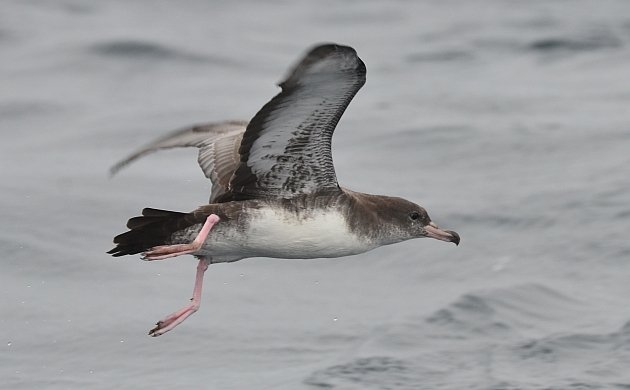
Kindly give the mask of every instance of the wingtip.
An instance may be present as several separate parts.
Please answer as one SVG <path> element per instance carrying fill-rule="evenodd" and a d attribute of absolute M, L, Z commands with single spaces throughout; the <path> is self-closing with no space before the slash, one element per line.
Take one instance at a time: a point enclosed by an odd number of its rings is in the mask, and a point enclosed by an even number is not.
<path fill-rule="evenodd" d="M 298 84 L 300 78 L 302 77 L 312 69 L 314 64 L 319 63 L 323 60 L 334 57 L 336 61 L 330 62 L 333 66 L 333 71 L 338 71 L 344 69 L 354 69 L 365 77 L 366 69 L 364 62 L 359 58 L 357 51 L 353 47 L 336 43 L 320 43 L 311 47 L 298 63 L 296 63 L 282 82 L 277 85 L 284 90 L 292 87 Z M 319 72 L 322 70 L 315 68 L 314 72 Z"/>
<path fill-rule="evenodd" d="M 116 163 L 110 167 L 108 171 L 110 179 L 114 177 L 118 172 L 128 164 L 128 160 L 124 160 Z"/>

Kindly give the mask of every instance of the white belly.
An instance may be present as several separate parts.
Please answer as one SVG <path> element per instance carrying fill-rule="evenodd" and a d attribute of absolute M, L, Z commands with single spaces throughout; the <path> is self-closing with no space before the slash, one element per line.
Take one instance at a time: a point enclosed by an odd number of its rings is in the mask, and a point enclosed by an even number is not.
<path fill-rule="evenodd" d="M 349 231 L 346 223 L 341 214 L 336 212 L 318 213 L 308 216 L 299 216 L 295 213 L 279 209 L 263 208 L 254 211 L 248 224 L 240 231 L 227 224 L 222 227 L 220 222 L 216 227 L 216 232 L 211 231 L 202 251 L 212 257 L 214 262 L 229 261 L 250 257 L 302 258 L 340 257 L 365 252 L 377 246 L 368 241 L 361 239 Z"/>

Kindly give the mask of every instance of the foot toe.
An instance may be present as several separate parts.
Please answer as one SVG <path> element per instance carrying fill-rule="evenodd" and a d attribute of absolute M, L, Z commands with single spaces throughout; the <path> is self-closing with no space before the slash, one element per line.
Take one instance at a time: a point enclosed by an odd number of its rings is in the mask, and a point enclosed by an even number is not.
<path fill-rule="evenodd" d="M 163 333 L 159 332 L 162 328 L 164 323 L 162 322 L 164 321 L 161 321 L 157 322 L 155 327 L 150 330 L 148 334 L 149 336 L 156 337 L 162 334 Z"/>

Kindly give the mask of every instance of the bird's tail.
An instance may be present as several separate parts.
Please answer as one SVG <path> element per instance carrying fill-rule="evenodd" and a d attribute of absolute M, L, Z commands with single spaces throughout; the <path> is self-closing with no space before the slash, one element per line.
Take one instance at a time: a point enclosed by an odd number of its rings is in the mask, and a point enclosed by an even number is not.
<path fill-rule="evenodd" d="M 142 215 L 129 219 L 126 225 L 130 230 L 115 237 L 113 241 L 117 246 L 106 253 L 116 257 L 141 253 L 155 246 L 168 244 L 172 235 L 177 231 L 181 230 L 191 225 L 190 221 L 186 217 L 190 215 L 185 213 L 148 208 L 142 210 Z"/>

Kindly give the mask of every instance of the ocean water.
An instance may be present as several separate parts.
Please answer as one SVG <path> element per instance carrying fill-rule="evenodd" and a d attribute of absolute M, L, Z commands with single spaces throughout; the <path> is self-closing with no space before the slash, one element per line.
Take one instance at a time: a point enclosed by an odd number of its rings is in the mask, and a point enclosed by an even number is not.
<path fill-rule="evenodd" d="M 4 1 L 0 13 L 0 202 L 0 389 L 15 389 L 626 389 L 630 388 L 630 104 L 630 3 L 625 1 L 333 1 L 217 2 L 110 1 Z M 433 240 L 415 240 L 347 258 L 300 261 L 252 259 L 209 267 L 201 310 L 172 332 L 156 339 L 145 335 L 155 321 L 186 303 L 192 289 L 196 262 L 191 256 L 146 264 L 137 257 L 112 258 L 105 253 L 129 217 L 148 207 L 188 211 L 206 202 L 210 186 L 198 169 L 195 150 L 169 151 L 147 157 L 111 179 L 107 168 L 133 149 L 166 132 L 185 125 L 225 119 L 249 119 L 275 93 L 288 68 L 314 43 L 332 41 L 353 46 L 368 66 L 368 80 L 340 122 L 332 146 L 340 183 L 357 191 L 403 196 L 424 206 L 437 224 L 461 233 L 460 247 Z"/>

